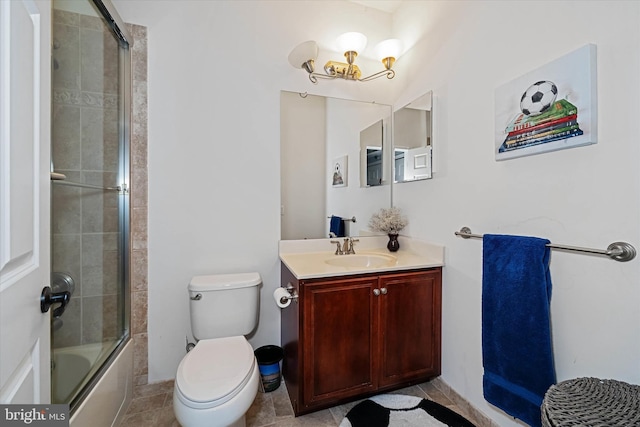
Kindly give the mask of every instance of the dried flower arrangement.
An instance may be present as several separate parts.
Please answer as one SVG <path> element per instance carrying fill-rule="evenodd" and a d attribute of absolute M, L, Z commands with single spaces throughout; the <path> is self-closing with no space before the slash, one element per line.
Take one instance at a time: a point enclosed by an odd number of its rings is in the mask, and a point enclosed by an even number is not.
<path fill-rule="evenodd" d="M 398 234 L 408 223 L 407 219 L 402 214 L 400 209 L 396 207 L 392 207 L 388 209 L 383 208 L 377 213 L 373 214 L 369 222 L 370 230 L 383 232 L 389 234 Z"/>

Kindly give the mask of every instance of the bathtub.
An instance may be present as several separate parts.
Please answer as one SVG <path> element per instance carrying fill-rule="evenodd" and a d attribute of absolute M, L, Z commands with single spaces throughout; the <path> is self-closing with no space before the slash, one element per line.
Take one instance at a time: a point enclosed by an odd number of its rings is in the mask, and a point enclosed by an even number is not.
<path fill-rule="evenodd" d="M 100 343 L 81 346 L 53 349 L 52 358 L 52 402 L 57 403 L 69 402 L 71 396 L 81 384 L 85 378 L 90 372 L 92 367 L 96 362 L 102 351 L 103 345 Z"/>
<path fill-rule="evenodd" d="M 123 416 L 132 398 L 132 384 L 133 358 L 132 343 L 130 340 L 122 349 L 107 369 L 73 413 L 70 420 L 70 427 L 108 427 L 117 425 Z M 91 368 L 98 359 L 102 351 L 102 343 L 80 346 L 54 349 L 52 353 L 52 402 L 64 402 L 75 392 L 80 382 L 90 373 Z"/>

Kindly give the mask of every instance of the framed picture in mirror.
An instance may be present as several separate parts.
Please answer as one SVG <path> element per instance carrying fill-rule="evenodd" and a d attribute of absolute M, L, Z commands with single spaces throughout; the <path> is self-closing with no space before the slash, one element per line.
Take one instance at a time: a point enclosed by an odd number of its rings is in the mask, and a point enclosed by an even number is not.
<path fill-rule="evenodd" d="M 346 187 L 348 184 L 348 156 L 344 155 L 335 159 L 333 163 L 332 178 L 332 187 Z"/>

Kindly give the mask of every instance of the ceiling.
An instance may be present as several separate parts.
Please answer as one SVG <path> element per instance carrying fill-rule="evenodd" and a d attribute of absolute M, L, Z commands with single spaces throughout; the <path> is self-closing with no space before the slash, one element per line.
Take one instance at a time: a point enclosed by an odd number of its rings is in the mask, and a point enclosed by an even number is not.
<path fill-rule="evenodd" d="M 399 8 L 403 1 L 404 0 L 350 0 L 351 2 L 359 4 L 388 13 L 393 13 Z"/>

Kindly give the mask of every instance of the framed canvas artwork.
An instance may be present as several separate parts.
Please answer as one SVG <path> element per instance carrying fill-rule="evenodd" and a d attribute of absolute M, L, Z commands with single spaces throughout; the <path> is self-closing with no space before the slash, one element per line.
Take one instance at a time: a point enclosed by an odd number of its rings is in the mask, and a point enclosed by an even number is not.
<path fill-rule="evenodd" d="M 596 54 L 596 45 L 589 44 L 497 88 L 495 92 L 495 160 L 502 160 L 597 143 Z"/>

